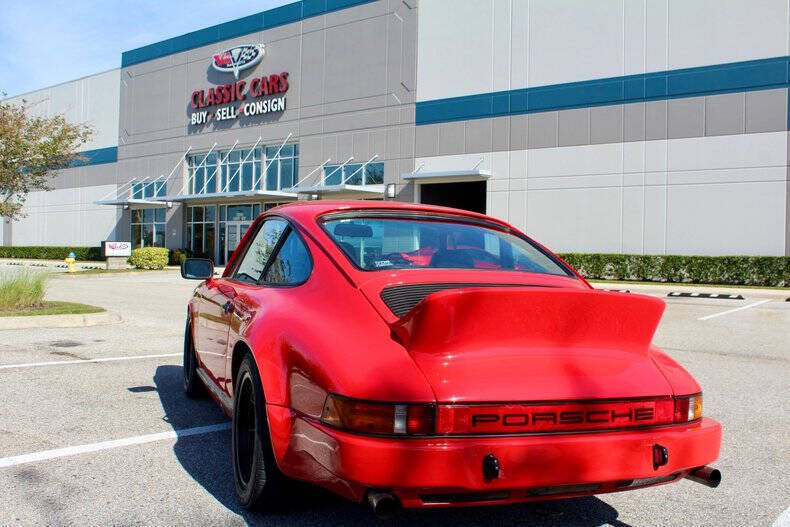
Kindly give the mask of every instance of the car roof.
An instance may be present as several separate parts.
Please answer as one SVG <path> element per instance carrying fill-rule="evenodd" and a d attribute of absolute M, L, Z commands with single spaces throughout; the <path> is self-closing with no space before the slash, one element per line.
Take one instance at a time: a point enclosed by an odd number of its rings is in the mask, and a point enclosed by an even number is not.
<path fill-rule="evenodd" d="M 467 218 L 481 220 L 499 225 L 509 230 L 517 230 L 506 222 L 490 216 L 469 211 L 446 207 L 432 205 L 409 203 L 396 201 L 352 200 L 313 200 L 309 201 L 297 201 L 281 205 L 269 211 L 289 217 L 308 228 L 313 224 L 315 219 L 326 214 L 337 212 L 343 212 L 359 210 L 374 210 L 383 211 L 390 210 L 394 212 L 413 212 L 456 216 L 460 219 Z"/>

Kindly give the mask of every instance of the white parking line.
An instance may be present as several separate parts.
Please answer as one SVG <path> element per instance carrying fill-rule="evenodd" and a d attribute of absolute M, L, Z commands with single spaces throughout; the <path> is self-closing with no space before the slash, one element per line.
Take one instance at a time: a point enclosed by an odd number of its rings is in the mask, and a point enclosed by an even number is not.
<path fill-rule="evenodd" d="M 46 460 L 123 447 L 171 439 L 215 432 L 230 429 L 232 423 L 226 422 L 217 424 L 138 436 L 101 442 L 61 448 L 8 457 L 0 459 L 0 468 Z"/>
<path fill-rule="evenodd" d="M 44 366 L 63 365 L 89 363 L 94 363 L 120 361 L 168 357 L 181 356 L 183 353 L 171 353 L 169 354 L 158 354 L 134 356 L 116 357 L 89 359 L 83 359 L 63 361 L 36 362 L 32 363 L 27 363 L 4 365 L 0 365 L 0 370 L 7 369 L 34 367 Z"/>
<path fill-rule="evenodd" d="M 758 301 L 748 305 L 736 308 L 713 314 L 698 318 L 697 320 L 702 321 L 708 320 L 717 317 L 744 310 L 763 304 L 767 303 L 771 301 L 771 299 L 766 299 L 764 300 Z"/>

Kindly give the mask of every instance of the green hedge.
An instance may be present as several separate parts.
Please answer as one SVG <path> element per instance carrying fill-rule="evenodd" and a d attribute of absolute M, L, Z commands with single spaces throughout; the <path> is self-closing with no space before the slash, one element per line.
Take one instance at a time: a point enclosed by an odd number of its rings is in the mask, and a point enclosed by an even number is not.
<path fill-rule="evenodd" d="M 169 249 L 158 247 L 146 247 L 134 249 L 129 260 L 130 264 L 137 268 L 144 269 L 162 269 L 168 264 L 169 258 Z"/>
<path fill-rule="evenodd" d="M 783 287 L 790 286 L 790 257 L 732 256 L 696 256 L 564 253 L 559 255 L 587 279 L 650 281 L 661 282 L 764 286 Z"/>
<path fill-rule="evenodd" d="M 66 258 L 70 252 L 74 252 L 78 261 L 101 261 L 105 260 L 101 256 L 101 247 L 76 247 L 54 246 L 0 246 L 0 258 L 37 259 L 58 260 L 62 260 Z"/>

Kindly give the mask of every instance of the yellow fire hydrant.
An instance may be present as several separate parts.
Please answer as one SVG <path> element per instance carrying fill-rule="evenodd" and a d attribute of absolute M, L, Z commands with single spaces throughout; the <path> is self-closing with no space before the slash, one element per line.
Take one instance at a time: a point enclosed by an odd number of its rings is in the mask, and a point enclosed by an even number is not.
<path fill-rule="evenodd" d="M 68 263 L 68 272 L 73 274 L 76 270 L 75 261 L 76 263 L 76 256 L 74 252 L 70 252 L 68 256 L 64 260 L 67 265 Z"/>

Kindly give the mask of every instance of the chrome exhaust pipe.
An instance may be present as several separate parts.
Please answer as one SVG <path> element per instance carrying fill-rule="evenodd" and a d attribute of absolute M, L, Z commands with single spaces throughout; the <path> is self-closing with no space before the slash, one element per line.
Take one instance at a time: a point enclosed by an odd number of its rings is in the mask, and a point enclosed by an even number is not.
<path fill-rule="evenodd" d="M 685 478 L 690 480 L 707 486 L 711 488 L 715 488 L 718 487 L 721 481 L 721 472 L 717 469 L 707 466 L 703 466 L 692 470 Z"/>
<path fill-rule="evenodd" d="M 367 500 L 372 511 L 379 519 L 388 520 L 393 518 L 398 510 L 400 505 L 396 496 L 389 492 L 376 491 L 370 490 L 367 495 Z"/>

